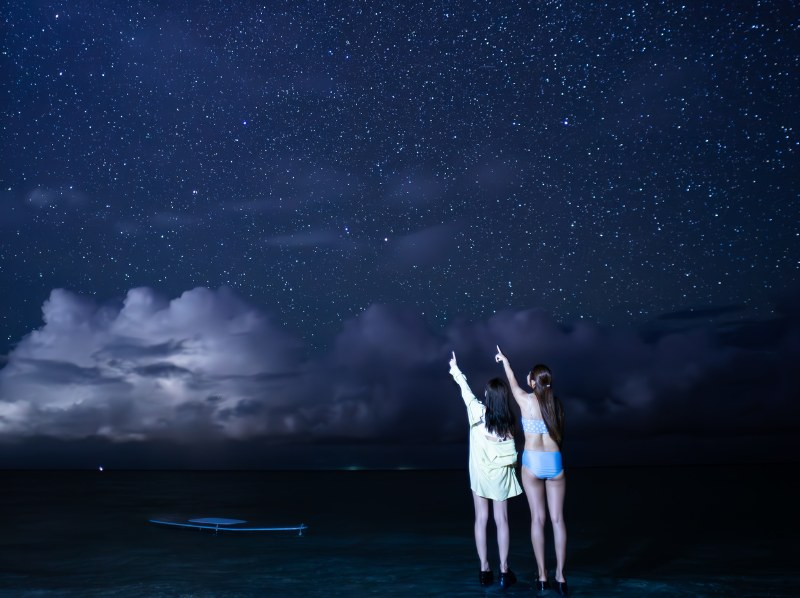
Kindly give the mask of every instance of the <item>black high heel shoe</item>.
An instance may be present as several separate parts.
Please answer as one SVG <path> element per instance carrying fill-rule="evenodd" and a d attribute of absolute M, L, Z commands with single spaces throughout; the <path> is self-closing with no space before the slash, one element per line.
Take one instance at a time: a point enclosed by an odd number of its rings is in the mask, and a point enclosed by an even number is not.
<path fill-rule="evenodd" d="M 549 583 L 547 580 L 543 581 L 541 581 L 537 579 L 534 584 L 535 590 L 538 592 L 542 592 L 549 589 L 550 587 Z"/>
<path fill-rule="evenodd" d="M 486 571 L 479 571 L 479 582 L 481 586 L 487 586 L 492 584 L 494 580 L 493 574 L 491 570 Z"/>
<path fill-rule="evenodd" d="M 511 569 L 509 569 L 505 572 L 500 572 L 499 577 L 499 585 L 503 588 L 507 588 L 516 583 L 517 579 L 515 575 Z"/>
<path fill-rule="evenodd" d="M 557 593 L 561 596 L 568 596 L 568 586 L 566 580 L 564 582 L 560 582 L 556 581 L 556 589 Z"/>

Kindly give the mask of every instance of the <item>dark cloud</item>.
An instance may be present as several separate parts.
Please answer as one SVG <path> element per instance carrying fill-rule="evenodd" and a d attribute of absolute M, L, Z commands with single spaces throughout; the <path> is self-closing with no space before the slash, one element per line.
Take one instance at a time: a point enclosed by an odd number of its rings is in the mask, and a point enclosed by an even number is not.
<path fill-rule="evenodd" d="M 136 368 L 134 372 L 142 377 L 165 378 L 172 376 L 182 377 L 191 375 L 191 370 L 186 368 L 177 366 L 171 363 L 165 362 L 163 363 L 155 363 Z"/>
<path fill-rule="evenodd" d="M 148 346 L 143 344 L 137 339 L 120 339 L 119 342 L 109 342 L 102 351 L 98 353 L 98 357 L 111 359 L 113 357 L 126 360 L 145 359 L 168 358 L 185 353 L 185 340 L 170 340 L 163 343 Z"/>
<path fill-rule="evenodd" d="M 722 316 L 733 315 L 743 312 L 746 308 L 743 304 L 737 305 L 719 306 L 700 308 L 674 312 L 661 315 L 658 319 L 663 321 L 670 320 L 700 320 Z"/>
<path fill-rule="evenodd" d="M 414 453 L 424 467 L 424 453 L 410 447 L 428 446 L 434 462 L 467 437 L 461 398 L 447 373 L 447 361 L 452 350 L 477 394 L 489 378 L 503 373 L 493 358 L 498 343 L 509 357 L 520 383 L 535 363 L 547 363 L 554 371 L 555 387 L 568 412 L 566 455 L 575 464 L 623 463 L 625 453 L 637 462 L 698 462 L 726 460 L 726 452 L 754 460 L 800 458 L 793 439 L 800 427 L 797 391 L 791 373 L 800 353 L 800 319 L 788 312 L 769 320 L 733 323 L 693 319 L 694 326 L 673 331 L 671 318 L 653 321 L 650 329 L 666 328 L 655 335 L 633 329 L 607 328 L 582 321 L 563 326 L 539 310 L 506 311 L 477 322 L 458 321 L 437 333 L 412 309 L 375 304 L 344 324 L 331 349 L 313 355 L 291 334 L 272 325 L 268 317 L 227 290 L 197 288 L 170 301 L 146 289 L 131 289 L 122 307 L 116 310 L 63 291 L 55 290 L 43 308 L 45 325 L 22 339 L 0 372 L 0 427 L 6 440 L 28 446 L 34 437 L 149 443 L 221 443 L 227 446 L 352 446 L 354 463 L 375 447 L 396 446 L 398 463 Z M 794 450 L 776 451 L 782 441 L 794 444 Z M 305 448 L 294 452 L 301 467 Z"/>
<path fill-rule="evenodd" d="M 27 379 L 33 381 L 56 385 L 61 384 L 99 384 L 111 382 L 107 379 L 103 380 L 97 367 L 82 367 L 73 363 L 51 359 L 20 358 L 14 362 L 14 376 L 21 380 Z"/>

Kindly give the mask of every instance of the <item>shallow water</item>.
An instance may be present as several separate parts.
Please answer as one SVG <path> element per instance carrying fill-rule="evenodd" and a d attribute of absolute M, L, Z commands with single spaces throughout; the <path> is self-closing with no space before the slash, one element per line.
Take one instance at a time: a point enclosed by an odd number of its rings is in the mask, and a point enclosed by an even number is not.
<path fill-rule="evenodd" d="M 477 560 L 472 539 L 472 506 L 466 471 L 221 472 L 93 472 L 2 471 L 0 502 L 6 525 L 0 537 L 0 596 L 304 596 L 531 595 L 534 566 L 528 536 L 529 517 L 524 496 L 509 502 L 512 533 L 510 563 L 521 581 L 508 591 L 477 586 Z M 566 512 L 569 535 L 567 576 L 573 596 L 795 596 L 800 582 L 794 558 L 794 540 L 799 530 L 792 513 L 799 497 L 791 482 L 798 467 L 781 466 L 744 478 L 738 468 L 575 469 L 569 472 Z M 291 532 L 231 534 L 164 528 L 147 522 L 157 516 L 242 518 L 263 525 L 309 524 L 303 537 Z"/>

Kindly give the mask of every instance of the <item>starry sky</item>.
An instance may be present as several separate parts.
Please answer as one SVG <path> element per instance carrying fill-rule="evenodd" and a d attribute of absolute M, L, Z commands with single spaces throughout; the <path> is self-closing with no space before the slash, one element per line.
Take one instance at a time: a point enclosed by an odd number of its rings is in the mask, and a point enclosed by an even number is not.
<path fill-rule="evenodd" d="M 446 364 L 454 349 L 475 390 L 497 371 L 493 349 L 503 345 L 521 379 L 536 361 L 551 363 L 574 431 L 565 454 L 578 464 L 761 459 L 800 458 L 800 448 L 781 449 L 800 429 L 797 389 L 788 376 L 800 354 L 800 210 L 798 203 L 800 12 L 797 2 L 319 2 L 97 2 L 4 1 L 1 57 L 3 161 L 0 165 L 0 343 L 0 463 L 77 466 L 97 464 L 195 466 L 439 466 L 462 462 L 467 420 Z"/>

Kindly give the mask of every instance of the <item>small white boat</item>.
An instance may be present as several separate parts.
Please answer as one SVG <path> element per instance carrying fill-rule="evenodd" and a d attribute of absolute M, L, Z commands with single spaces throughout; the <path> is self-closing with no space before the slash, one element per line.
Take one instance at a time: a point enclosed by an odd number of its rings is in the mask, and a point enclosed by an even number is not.
<path fill-rule="evenodd" d="M 166 519 L 150 519 L 149 522 L 158 525 L 183 528 L 188 528 L 206 530 L 211 530 L 216 533 L 221 532 L 266 532 L 297 531 L 299 535 L 303 535 L 303 531 L 309 527 L 302 523 L 298 525 L 270 527 L 248 525 L 246 520 L 212 517 L 204 517 L 202 518 L 195 518 L 184 521 L 178 521 Z"/>

